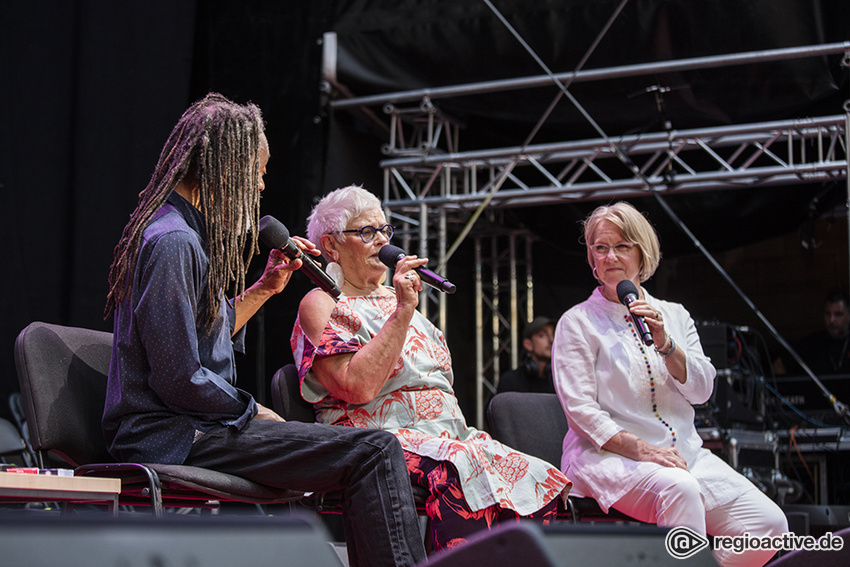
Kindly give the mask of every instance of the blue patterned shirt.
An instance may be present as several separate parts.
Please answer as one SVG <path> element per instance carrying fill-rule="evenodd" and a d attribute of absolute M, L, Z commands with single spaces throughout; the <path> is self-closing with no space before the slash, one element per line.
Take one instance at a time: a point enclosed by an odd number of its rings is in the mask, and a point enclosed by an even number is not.
<path fill-rule="evenodd" d="M 200 212 L 174 192 L 145 229 L 133 278 L 130 297 L 117 307 L 114 317 L 114 336 L 103 424 L 105 438 L 112 457 L 120 461 L 181 464 L 186 460 L 196 435 L 218 427 L 242 428 L 258 411 L 251 394 L 236 388 L 235 349 L 241 351 L 245 327 L 231 340 L 235 323 L 235 312 L 227 301 L 222 301 L 219 315 L 208 335 L 199 317 L 207 305 L 208 260 L 203 219 Z"/>

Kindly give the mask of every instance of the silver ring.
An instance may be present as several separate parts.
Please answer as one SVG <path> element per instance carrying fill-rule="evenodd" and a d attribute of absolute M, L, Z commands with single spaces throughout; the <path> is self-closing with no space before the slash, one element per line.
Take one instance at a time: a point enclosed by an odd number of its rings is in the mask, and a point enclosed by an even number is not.
<path fill-rule="evenodd" d="M 412 272 L 408 272 L 405 276 L 406 279 L 410 281 L 414 281 L 415 279 L 415 274 Z"/>

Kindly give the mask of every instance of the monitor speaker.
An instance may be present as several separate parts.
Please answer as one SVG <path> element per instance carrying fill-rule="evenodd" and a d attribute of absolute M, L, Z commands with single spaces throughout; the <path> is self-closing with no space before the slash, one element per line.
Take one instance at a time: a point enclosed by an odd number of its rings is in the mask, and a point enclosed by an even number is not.
<path fill-rule="evenodd" d="M 469 538 L 463 545 L 432 554 L 427 563 L 427 567 L 466 567 L 479 565 L 489 567 L 519 567 L 529 565 L 537 567 L 556 567 L 560 564 L 550 552 L 538 526 L 529 522 L 511 522 L 499 525 L 491 530 L 483 531 Z"/>
<path fill-rule="evenodd" d="M 89 567 L 96 565 L 131 567 L 181 566 L 228 567 L 243 565 L 279 565 L 313 567 L 341 567 L 342 563 L 328 541 L 327 532 L 309 518 L 233 516 L 185 516 L 171 515 L 158 519 L 143 513 L 117 517 L 101 516 L 64 517 L 45 512 L 36 514 L 0 514 L 0 544 L 4 565 L 60 565 L 64 567 Z"/>
<path fill-rule="evenodd" d="M 578 565 L 591 565 L 601 567 L 617 567 L 627 565 L 631 567 L 681 567 L 685 564 L 689 567 L 717 567 L 717 563 L 709 549 L 705 548 L 691 556 L 685 561 L 672 555 L 667 549 L 665 539 L 669 530 L 652 525 L 625 526 L 585 525 L 556 524 L 543 528 L 547 547 L 551 554 L 558 559 L 558 567 L 574 567 Z"/>
<path fill-rule="evenodd" d="M 730 367 L 730 360 L 734 360 L 735 356 L 731 353 L 734 343 L 731 337 L 731 328 L 728 324 L 711 321 L 705 321 L 697 323 L 697 330 L 704 353 L 710 358 L 713 365 L 718 370 L 725 369 Z"/>
<path fill-rule="evenodd" d="M 492 530 L 478 534 L 469 539 L 467 544 L 432 555 L 427 567 L 466 567 L 472 565 L 485 565 L 489 567 L 524 567 L 528 565 L 543 567 L 570 567 L 583 566 L 606 567 L 644 567 L 718 567 L 709 549 L 702 549 L 684 561 L 668 553 L 665 541 L 669 530 L 650 525 L 632 526 L 577 525 L 556 523 L 542 528 L 531 522 L 503 524 Z"/>

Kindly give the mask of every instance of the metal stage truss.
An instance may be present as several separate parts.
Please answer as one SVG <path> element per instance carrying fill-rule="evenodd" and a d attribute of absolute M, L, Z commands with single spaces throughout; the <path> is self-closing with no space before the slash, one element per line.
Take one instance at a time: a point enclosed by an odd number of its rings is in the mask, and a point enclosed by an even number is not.
<path fill-rule="evenodd" d="M 691 192 L 788 185 L 847 179 L 850 102 L 844 102 L 844 114 L 687 130 L 668 129 L 654 133 L 458 152 L 460 125 L 442 113 L 434 101 L 442 97 L 551 86 L 554 78 L 562 83 L 585 81 L 694 69 L 844 53 L 842 66 L 850 65 L 850 42 L 833 44 L 697 58 L 540 77 L 531 77 L 335 100 L 329 104 L 335 110 L 380 106 L 389 120 L 389 139 L 383 148 L 384 204 L 388 219 L 398 226 L 404 248 L 436 260 L 438 272 L 444 273 L 448 261 L 464 239 L 473 238 L 475 254 L 476 426 L 484 426 L 484 409 L 497 384 L 502 360 L 515 367 L 519 357 L 518 330 L 533 317 L 533 264 L 531 254 L 532 233 L 480 227 L 479 220 L 502 208 L 645 196 L 657 191 L 665 195 Z M 420 302 L 422 312 L 444 330 L 447 322 L 446 296 L 428 288 Z M 447 247 L 450 224 L 456 239 Z M 656 96 L 663 95 L 664 87 L 657 86 Z"/>

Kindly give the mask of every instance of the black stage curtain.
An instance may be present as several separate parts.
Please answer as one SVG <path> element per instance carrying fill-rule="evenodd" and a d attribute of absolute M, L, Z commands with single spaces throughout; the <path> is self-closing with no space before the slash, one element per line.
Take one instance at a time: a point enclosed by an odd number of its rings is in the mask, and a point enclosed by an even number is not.
<path fill-rule="evenodd" d="M 0 183 L 5 207 L 0 236 L 3 263 L 0 328 L 0 396 L 18 389 L 11 348 L 18 332 L 33 320 L 111 330 L 111 320 L 102 320 L 107 272 L 115 243 L 151 173 L 168 132 L 189 102 L 214 89 L 240 102 L 254 101 L 264 110 L 272 153 L 262 211 L 280 218 L 294 234 L 302 234 L 315 197 L 345 183 L 364 183 L 380 195 L 380 138 L 348 113 L 329 114 L 320 92 L 323 31 L 336 31 L 339 39 L 339 78 L 355 95 L 536 74 L 541 71 L 480 0 L 319 0 L 309 1 L 157 0 L 145 3 L 48 0 L 33 2 L 13 1 L 0 3 Z M 667 84 L 666 110 L 674 128 L 840 113 L 847 91 L 847 72 L 831 57 L 744 67 L 578 85 L 571 90 L 610 135 L 657 130 L 659 117 L 651 96 L 636 94 L 651 84 Z M 835 0 L 719 0 L 707 3 L 633 0 L 584 66 L 590 68 L 793 46 L 846 41 L 849 3 Z M 842 184 L 830 187 L 788 188 L 691 195 L 670 200 L 681 217 L 713 253 L 798 229 L 800 224 L 844 199 Z M 556 73 L 573 69 L 619 2 L 615 0 L 497 0 L 495 4 Z M 578 222 L 592 204 L 504 211 L 495 220 L 507 226 L 528 226 L 537 232 L 535 281 L 551 300 L 552 316 L 585 297 L 592 285 L 578 242 Z M 511 145 L 523 140 L 556 92 L 552 89 L 443 100 L 440 108 L 463 121 L 462 149 Z M 312 285 L 297 274 L 289 290 L 265 306 L 264 318 L 251 322 L 252 350 L 240 363 L 240 384 L 263 400 L 271 373 L 291 358 L 288 341 L 299 298 Z M 592 134 L 576 110 L 562 101 L 535 141 L 584 138 Z M 471 252 L 464 246 L 449 271 L 461 290 L 454 298 L 453 317 L 471 322 Z M 667 258 L 694 250 L 651 202 L 639 203 L 659 226 Z M 472 331 L 450 329 L 449 338 L 460 380 L 470 380 L 471 365 L 461 360 L 474 350 Z M 558 293 L 566 281 L 582 292 Z"/>
<path fill-rule="evenodd" d="M 103 319 L 108 270 L 115 244 L 155 166 L 162 144 L 186 106 L 209 91 L 216 90 L 240 102 L 254 101 L 265 111 L 272 154 L 262 212 L 276 216 L 296 234 L 303 234 L 305 218 L 318 187 L 323 155 L 318 90 L 322 37 L 328 12 L 326 2 L 247 2 L 171 0 L 138 3 L 54 0 L 46 2 L 4 2 L 0 8 L 0 177 L 5 219 L 0 223 L 3 264 L 0 325 L 0 414 L 7 418 L 6 396 L 18 388 L 13 359 L 13 340 L 26 325 L 35 320 L 111 331 L 113 321 Z M 288 340 L 298 299 L 309 286 L 297 275 L 289 294 L 267 304 L 266 326 L 281 329 L 268 335 L 266 375 L 290 359 Z M 240 362 L 240 385 L 254 393 L 263 388 L 257 375 L 257 342 Z M 256 339 L 262 330 L 254 322 L 249 331 Z"/>

